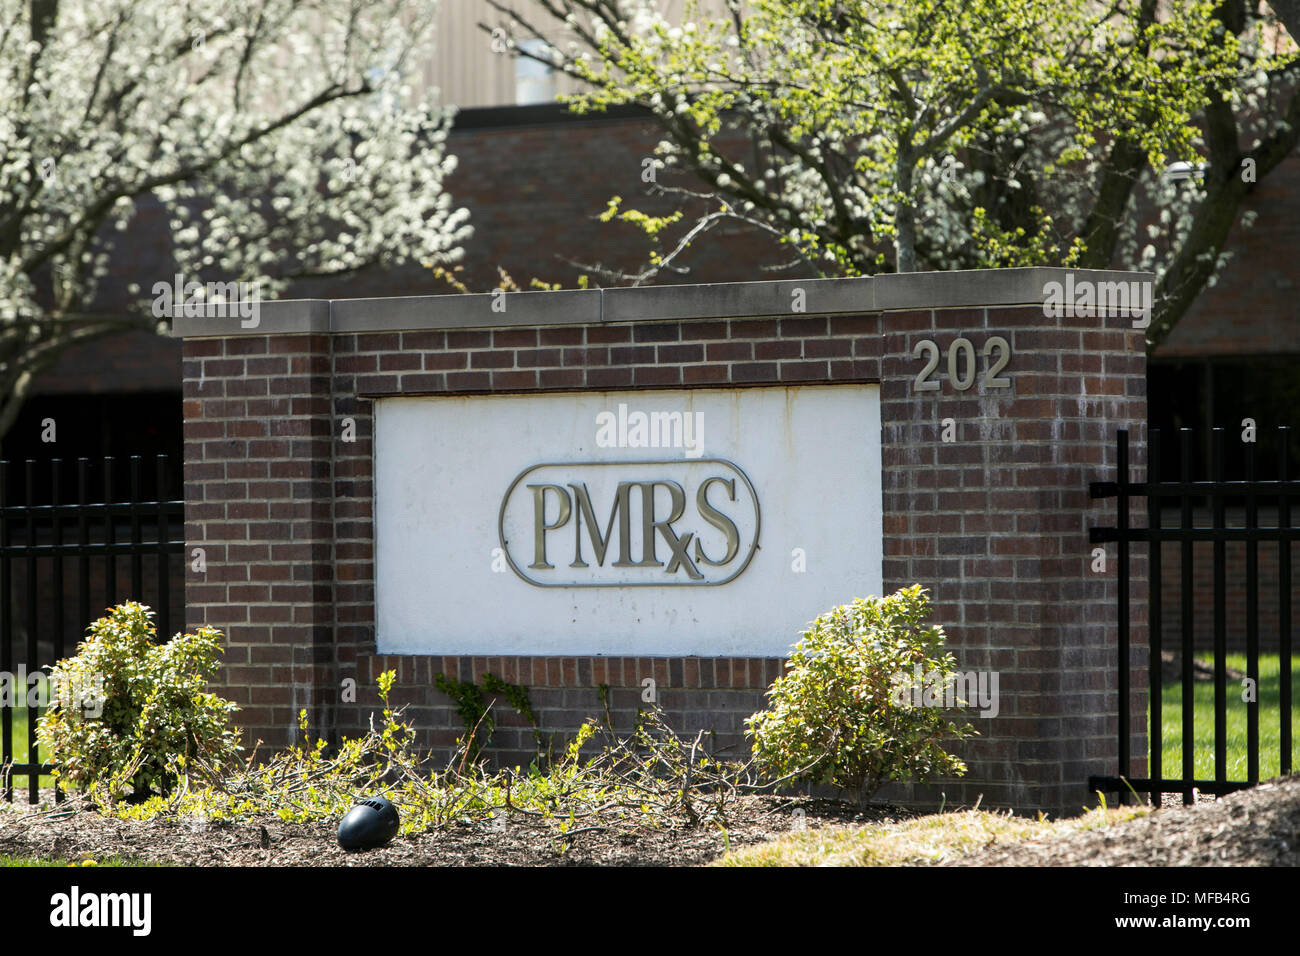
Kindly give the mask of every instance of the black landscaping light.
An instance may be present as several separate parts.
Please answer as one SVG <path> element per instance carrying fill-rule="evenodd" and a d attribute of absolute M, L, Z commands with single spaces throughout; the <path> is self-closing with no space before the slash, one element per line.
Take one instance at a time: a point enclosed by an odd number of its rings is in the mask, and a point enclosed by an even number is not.
<path fill-rule="evenodd" d="M 397 807 L 386 798 L 376 797 L 359 801 L 341 820 L 338 830 L 338 843 L 345 850 L 362 850 L 380 847 L 387 844 L 398 832 L 400 822 Z"/>

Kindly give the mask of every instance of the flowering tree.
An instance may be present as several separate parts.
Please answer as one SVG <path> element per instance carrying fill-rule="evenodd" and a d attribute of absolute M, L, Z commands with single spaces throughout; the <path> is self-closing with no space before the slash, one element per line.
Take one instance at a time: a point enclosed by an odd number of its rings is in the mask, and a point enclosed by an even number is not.
<path fill-rule="evenodd" d="M 466 210 L 454 208 L 443 184 L 455 163 L 444 151 L 448 115 L 409 100 L 408 77 L 430 54 L 435 3 L 413 5 L 399 0 L 100 0 L 90 3 L 55 0 L 0 0 L 0 305 L 0 436 L 11 425 L 35 375 L 68 346 L 127 328 L 158 328 L 147 302 L 118 315 L 97 306 L 113 249 L 145 202 L 160 202 L 169 223 L 175 269 L 192 279 L 255 283 L 270 297 L 294 279 L 345 274 L 378 263 L 416 259 L 433 264 L 453 261 L 469 231 Z M 143 280 L 172 280 L 172 271 Z"/>
<path fill-rule="evenodd" d="M 1294 47 L 1266 9 L 1237 0 L 967 0 L 714 0 L 712 20 L 691 0 L 679 25 L 666 21 L 656 0 L 532 0 L 533 15 L 508 0 L 487 0 L 502 18 L 483 27 L 508 31 L 514 53 L 549 63 L 587 85 L 569 104 L 580 111 L 633 102 L 648 109 L 664 131 L 656 162 L 704 180 L 703 189 L 657 188 L 711 206 L 686 234 L 692 240 L 725 220 L 740 220 L 779 237 L 799 260 L 825 275 L 1049 264 L 1150 269 L 1158 278 L 1150 342 L 1161 340 L 1220 265 L 1226 238 L 1245 193 L 1292 149 L 1299 129 Z M 605 213 L 638 224 L 659 241 L 675 217 L 650 217 L 615 203 Z M 688 241 L 657 257 L 637 281 L 670 267 Z M 519 45 L 523 39 L 549 39 L 548 46 Z"/>

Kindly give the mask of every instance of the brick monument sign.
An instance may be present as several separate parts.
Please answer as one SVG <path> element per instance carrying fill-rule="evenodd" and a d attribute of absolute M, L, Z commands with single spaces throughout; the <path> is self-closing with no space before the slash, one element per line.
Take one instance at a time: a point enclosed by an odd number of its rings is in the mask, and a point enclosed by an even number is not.
<path fill-rule="evenodd" d="M 1088 485 L 1113 475 L 1116 430 L 1130 430 L 1135 467 L 1145 462 L 1145 312 L 1150 277 L 1128 273 L 1016 269 L 670 287 L 264 303 L 255 318 L 177 318 L 183 342 L 188 626 L 214 625 L 227 635 L 220 691 L 238 703 L 247 737 L 280 747 L 295 737 L 300 708 L 322 735 L 357 733 L 377 706 L 376 675 L 396 668 L 396 693 L 429 746 L 449 750 L 465 726 L 437 677 L 482 684 L 485 673 L 526 688 L 542 734 L 570 732 L 606 708 L 621 729 L 653 698 L 682 733 L 710 729 L 714 747 L 744 756 L 743 719 L 757 710 L 803 625 L 832 606 L 917 583 L 928 589 L 960 671 L 978 675 L 994 696 L 968 715 L 979 734 L 956 747 L 971 769 L 963 779 L 882 792 L 889 800 L 967 802 L 1071 814 L 1089 802 L 1088 776 L 1112 773 L 1118 756 L 1115 562 L 1097 562 L 1087 531 L 1108 517 Z M 526 763 L 536 751 L 533 728 L 502 701 L 490 752 L 506 764 Z M 1145 653 L 1144 568 L 1134 566 L 1132 646 Z M 1145 725 L 1137 716 L 1131 729 L 1134 765 L 1145 765 Z M 1145 715 L 1145 685 L 1133 687 L 1133 714 Z"/>

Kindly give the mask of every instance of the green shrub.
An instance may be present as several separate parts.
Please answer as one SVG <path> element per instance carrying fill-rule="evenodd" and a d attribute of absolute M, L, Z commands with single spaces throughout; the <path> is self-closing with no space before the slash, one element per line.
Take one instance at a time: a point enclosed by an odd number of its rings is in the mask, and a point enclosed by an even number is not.
<path fill-rule="evenodd" d="M 965 764 L 939 747 L 943 738 L 961 739 L 975 732 L 970 726 L 950 722 L 941 706 L 913 706 L 911 690 L 918 667 L 928 689 L 939 691 L 950 684 L 956 661 L 943 651 L 944 635 L 941 627 L 920 624 L 930 608 L 925 592 L 918 584 L 885 598 L 857 599 L 818 617 L 803 635 L 786 664 L 787 672 L 768 689 L 769 707 L 746 720 L 757 767 L 774 778 L 839 786 L 854 791 L 863 802 L 889 780 L 925 780 L 932 776 L 965 773 Z"/>
<path fill-rule="evenodd" d="M 198 757 L 217 766 L 238 756 L 238 733 L 228 722 L 237 705 L 205 691 L 206 682 L 217 667 L 222 634 L 207 626 L 192 634 L 178 634 L 168 643 L 156 644 L 152 610 L 141 604 L 128 601 L 89 626 L 91 636 L 79 645 L 77 656 L 58 662 L 51 672 L 55 686 L 78 689 L 76 694 L 63 696 L 39 719 L 37 737 L 60 781 L 113 798 L 126 794 L 139 800 L 155 789 L 166 793 L 183 763 Z M 103 688 L 96 707 L 86 706 L 84 688 Z"/>

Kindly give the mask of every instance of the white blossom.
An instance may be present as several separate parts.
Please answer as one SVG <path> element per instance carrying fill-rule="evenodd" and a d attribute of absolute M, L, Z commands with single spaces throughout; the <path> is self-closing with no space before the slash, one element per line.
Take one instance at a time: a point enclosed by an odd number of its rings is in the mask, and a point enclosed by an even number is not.
<path fill-rule="evenodd" d="M 94 309 L 99 280 L 108 273 L 115 235 L 127 234 L 143 207 L 161 205 L 175 259 L 165 275 L 128 277 L 145 290 L 177 271 L 196 281 L 245 281 L 272 295 L 283 289 L 289 277 L 344 273 L 376 263 L 455 261 L 469 232 L 466 210 L 455 208 L 443 185 L 455 164 L 445 152 L 450 113 L 409 104 L 411 73 L 431 57 L 434 4 L 412 5 L 401 0 L 319 0 L 311 5 L 291 0 L 104 0 L 56 5 L 57 18 L 42 44 L 33 32 L 29 0 L 0 0 L 0 206 L 0 435 L 11 417 L 16 389 L 38 350 L 58 343 L 74 316 L 89 335 L 134 321 L 139 328 L 156 326 L 145 302 L 133 316 L 83 317 Z M 3 334 L 16 323 L 29 323 L 22 336 Z M 61 270 L 62 281 L 51 284 L 51 269 Z"/>

